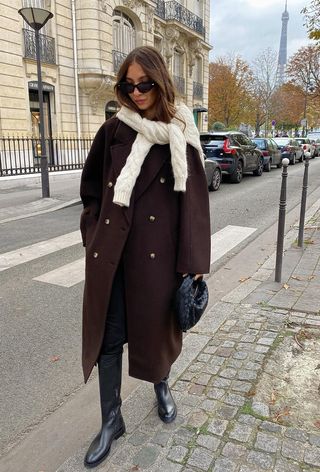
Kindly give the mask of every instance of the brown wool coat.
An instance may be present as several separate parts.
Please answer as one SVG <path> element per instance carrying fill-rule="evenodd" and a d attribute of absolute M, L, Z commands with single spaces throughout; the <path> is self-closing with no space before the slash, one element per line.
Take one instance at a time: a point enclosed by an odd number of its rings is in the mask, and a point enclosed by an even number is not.
<path fill-rule="evenodd" d="M 210 269 L 210 228 L 207 184 L 202 164 L 196 150 L 187 145 L 188 171 L 187 192 L 173 192 L 174 183 L 170 159 L 169 145 L 154 145 L 146 158 L 132 194 L 129 208 L 119 206 L 113 203 L 113 186 L 129 154 L 137 133 L 115 117 L 104 123 L 96 135 L 84 167 L 81 182 L 81 196 L 84 206 L 80 225 L 86 253 L 85 281 L 83 307 L 83 369 L 86 382 L 98 358 L 102 342 L 107 311 L 115 273 L 121 257 L 124 265 L 128 336 L 129 374 L 134 377 L 156 383 L 164 377 L 179 354 L 182 346 L 182 334 L 178 327 L 171 307 L 173 296 L 183 273 L 208 273 Z"/>

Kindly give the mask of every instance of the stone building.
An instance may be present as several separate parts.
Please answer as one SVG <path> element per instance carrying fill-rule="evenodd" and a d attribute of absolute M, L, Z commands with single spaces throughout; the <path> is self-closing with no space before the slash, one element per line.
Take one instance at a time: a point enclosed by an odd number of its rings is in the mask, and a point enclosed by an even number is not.
<path fill-rule="evenodd" d="M 0 0 L 0 135 L 37 135 L 39 128 L 39 105 L 34 32 L 23 20 L 17 11 L 24 6 L 34 6 L 50 10 L 54 16 L 40 32 L 46 136 L 82 136 L 95 133 L 105 118 L 112 115 L 117 109 L 114 93 L 115 75 L 123 59 L 133 47 L 141 45 L 153 45 L 161 51 L 171 71 L 177 88 L 183 100 L 192 109 L 200 130 L 206 130 L 207 125 L 209 30 L 210 4 L 209 0 L 46 0 Z"/>

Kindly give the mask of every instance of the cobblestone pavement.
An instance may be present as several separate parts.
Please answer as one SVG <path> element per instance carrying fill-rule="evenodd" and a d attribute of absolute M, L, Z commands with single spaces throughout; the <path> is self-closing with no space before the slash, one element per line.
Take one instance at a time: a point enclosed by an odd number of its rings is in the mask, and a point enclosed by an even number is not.
<path fill-rule="evenodd" d="M 320 471 L 320 428 L 307 431 L 290 426 L 290 419 L 280 424 L 277 418 L 271 416 L 269 405 L 255 400 L 254 392 L 268 360 L 279 343 L 288 324 L 320 326 L 320 303 L 318 295 L 320 286 L 320 213 L 319 208 L 313 213 L 311 233 L 306 233 L 310 243 L 298 251 L 291 245 L 295 238 L 296 230 L 291 230 L 287 237 L 287 249 L 284 259 L 285 284 L 276 284 L 270 280 L 273 266 L 269 259 L 252 279 L 244 282 L 220 302 L 214 305 L 195 328 L 185 339 L 183 352 L 172 370 L 171 384 L 178 408 L 178 416 L 172 424 L 166 425 L 158 419 L 152 385 L 144 383 L 124 402 L 123 412 L 127 428 L 127 434 L 115 442 L 108 458 L 96 470 L 100 472 L 130 472 L 141 471 L 158 472 L 313 472 Z M 87 446 L 63 464 L 56 472 L 84 472 L 83 458 Z M 300 297 L 287 297 L 287 308 L 283 308 L 287 289 L 284 285 L 294 284 L 301 275 L 306 279 L 299 285 Z M 293 305 L 300 301 L 308 289 L 308 303 L 298 311 L 293 310 Z M 282 302 L 279 308 L 275 306 L 275 299 L 280 292 Z M 315 392 L 314 401 L 320 403 L 319 392 Z"/>

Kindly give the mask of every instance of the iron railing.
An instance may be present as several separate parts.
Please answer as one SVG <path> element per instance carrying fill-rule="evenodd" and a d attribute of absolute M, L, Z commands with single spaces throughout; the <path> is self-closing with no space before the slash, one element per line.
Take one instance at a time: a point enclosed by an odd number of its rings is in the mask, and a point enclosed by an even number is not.
<path fill-rule="evenodd" d="M 182 95 L 186 94 L 185 93 L 185 78 L 180 76 L 173 75 L 173 78 L 175 86 L 178 92 Z"/>
<path fill-rule="evenodd" d="M 120 67 L 124 60 L 127 56 L 127 54 L 116 50 L 114 50 L 112 51 L 113 59 L 113 68 L 115 73 L 117 73 L 119 71 Z"/>
<path fill-rule="evenodd" d="M 193 84 L 193 97 L 197 99 L 202 99 L 203 97 L 203 84 L 194 81 Z"/>
<path fill-rule="evenodd" d="M 55 45 L 55 39 L 46 35 L 39 33 L 40 49 L 40 56 L 41 62 L 51 64 L 56 64 Z M 24 58 L 30 58 L 36 60 L 36 49 L 35 32 L 27 29 L 23 29 L 24 41 Z"/>
<path fill-rule="evenodd" d="M 27 174 L 41 173 L 41 143 L 39 138 L 29 137 L 0 137 L 0 177 Z M 48 169 L 50 172 L 59 171 L 81 169 L 84 163 L 91 146 L 92 137 L 78 139 L 76 138 L 46 138 L 46 153 L 48 160 Z"/>
<path fill-rule="evenodd" d="M 204 36 L 205 34 L 205 30 L 202 18 L 193 13 L 176 0 L 169 1 L 157 0 L 155 14 L 165 20 L 174 20 L 179 22 L 183 24 L 189 28 Z"/>

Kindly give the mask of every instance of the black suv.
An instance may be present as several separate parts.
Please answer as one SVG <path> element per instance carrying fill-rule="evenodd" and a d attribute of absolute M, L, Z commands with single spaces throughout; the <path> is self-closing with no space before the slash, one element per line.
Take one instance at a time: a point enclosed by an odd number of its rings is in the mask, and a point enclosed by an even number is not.
<path fill-rule="evenodd" d="M 244 172 L 253 172 L 254 175 L 261 176 L 263 172 L 264 160 L 262 153 L 252 141 L 244 133 L 233 131 L 225 132 L 212 132 L 200 133 L 200 138 L 203 151 L 207 159 L 211 159 L 218 162 L 222 171 L 230 175 L 231 182 L 240 183 Z"/>

